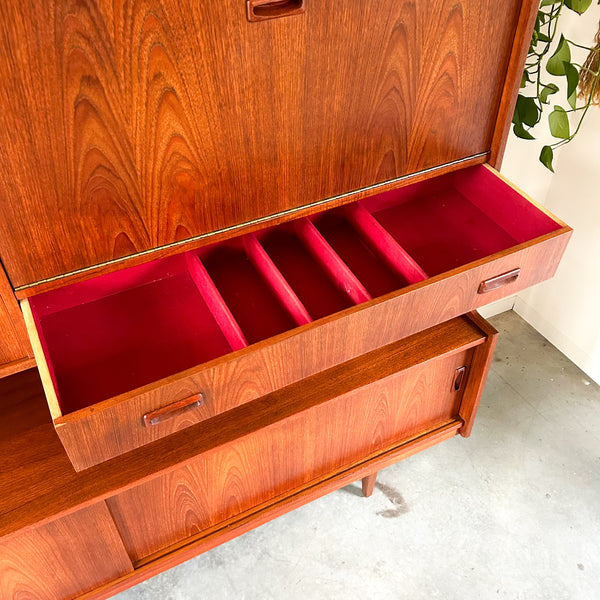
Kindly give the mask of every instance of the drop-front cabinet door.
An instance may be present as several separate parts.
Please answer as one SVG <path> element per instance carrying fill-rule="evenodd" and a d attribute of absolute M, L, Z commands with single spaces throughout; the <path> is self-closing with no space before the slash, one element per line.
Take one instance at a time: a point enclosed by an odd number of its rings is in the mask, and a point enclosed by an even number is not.
<path fill-rule="evenodd" d="M 305 0 L 303 13 L 252 22 L 247 19 L 245 0 L 34 0 L 26 2 L 8 0 L 0 3 L 0 151 L 0 257 L 15 288 L 280 212 L 489 150 L 521 4 L 519 0 Z M 261 9 L 263 14 L 285 12 L 285 7 Z"/>

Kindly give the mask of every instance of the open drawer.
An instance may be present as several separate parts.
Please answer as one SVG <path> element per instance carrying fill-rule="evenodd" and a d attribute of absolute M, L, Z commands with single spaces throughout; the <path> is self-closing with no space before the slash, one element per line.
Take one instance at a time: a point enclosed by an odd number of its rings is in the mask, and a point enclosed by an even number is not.
<path fill-rule="evenodd" d="M 78 283 L 32 297 L 22 303 L 56 429 L 77 471 L 148 443 L 380 347 L 511 294 L 553 276 L 572 230 L 527 198 L 486 165 L 466 169 L 241 237 Z"/>

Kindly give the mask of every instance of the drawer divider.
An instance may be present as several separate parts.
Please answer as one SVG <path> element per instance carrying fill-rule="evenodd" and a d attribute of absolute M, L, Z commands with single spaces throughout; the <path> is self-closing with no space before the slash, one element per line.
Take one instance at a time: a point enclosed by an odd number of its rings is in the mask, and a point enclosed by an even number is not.
<path fill-rule="evenodd" d="M 309 323 L 313 320 L 305 307 L 293 290 L 288 282 L 274 263 L 254 234 L 250 234 L 244 238 L 244 247 L 247 255 L 254 266 L 266 281 L 298 325 L 303 325 Z"/>
<path fill-rule="evenodd" d="M 370 294 L 342 259 L 320 233 L 310 219 L 304 218 L 295 223 L 297 235 L 315 258 L 323 267 L 338 287 L 348 295 L 355 304 L 360 304 L 372 299 Z"/>
<path fill-rule="evenodd" d="M 420 266 L 392 236 L 371 214 L 359 201 L 345 208 L 346 215 L 352 224 L 365 238 L 372 248 L 386 263 L 411 284 L 427 279 L 428 275 Z"/>
<path fill-rule="evenodd" d="M 186 263 L 190 274 L 199 291 L 214 317 L 218 325 L 231 347 L 233 352 L 249 345 L 240 327 L 211 278 L 199 257 L 191 252 L 186 255 Z"/>

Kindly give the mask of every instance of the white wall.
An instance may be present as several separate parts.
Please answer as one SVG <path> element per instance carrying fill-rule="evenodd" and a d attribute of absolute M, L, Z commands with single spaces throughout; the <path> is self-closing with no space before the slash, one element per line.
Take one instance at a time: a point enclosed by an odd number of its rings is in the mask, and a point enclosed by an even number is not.
<path fill-rule="evenodd" d="M 556 172 L 554 176 L 537 161 L 541 144 L 519 140 L 511 134 L 502 170 L 505 175 L 573 228 L 574 233 L 555 278 L 523 292 L 515 298 L 514 309 L 592 378 L 600 384 L 600 107 L 592 107 L 577 137 L 569 144 L 563 147 L 555 157 L 554 166 Z M 582 17 L 570 16 L 565 28 L 567 37 L 585 43 L 591 43 L 598 24 L 600 8 L 596 7 Z"/>

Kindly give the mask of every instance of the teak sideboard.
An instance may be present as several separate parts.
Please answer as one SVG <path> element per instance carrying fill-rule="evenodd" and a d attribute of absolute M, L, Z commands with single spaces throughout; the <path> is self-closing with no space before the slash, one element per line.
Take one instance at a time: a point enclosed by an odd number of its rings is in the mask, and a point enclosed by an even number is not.
<path fill-rule="evenodd" d="M 378 470 L 457 434 L 470 435 L 498 334 L 475 309 L 553 276 L 572 230 L 498 174 L 536 13 L 538 1 L 446 0 L 105 0 L 8 1 L 0 4 L 0 261 L 0 483 L 0 598 L 54 600 L 104 598 L 337 488 L 360 479 L 369 497 Z"/>

